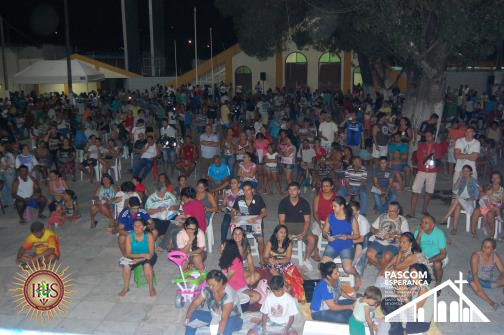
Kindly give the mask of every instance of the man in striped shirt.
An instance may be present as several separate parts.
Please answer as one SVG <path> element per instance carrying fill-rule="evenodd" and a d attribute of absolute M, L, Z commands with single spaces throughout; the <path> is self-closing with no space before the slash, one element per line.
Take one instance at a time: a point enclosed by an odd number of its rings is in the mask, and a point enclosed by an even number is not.
<path fill-rule="evenodd" d="M 346 186 L 341 188 L 339 193 L 343 196 L 348 196 L 349 194 L 352 199 L 355 196 L 359 196 L 359 200 L 361 207 L 361 214 L 365 216 L 367 208 L 367 173 L 366 169 L 362 165 L 362 160 L 358 157 L 353 157 L 352 161 L 352 165 L 347 168 L 345 172 Z"/>

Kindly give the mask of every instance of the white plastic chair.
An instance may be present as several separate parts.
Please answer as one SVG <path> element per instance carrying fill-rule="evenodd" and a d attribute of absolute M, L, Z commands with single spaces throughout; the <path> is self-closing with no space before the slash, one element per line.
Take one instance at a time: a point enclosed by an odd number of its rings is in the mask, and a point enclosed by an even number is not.
<path fill-rule="evenodd" d="M 340 274 L 340 281 L 344 283 L 348 283 L 351 287 L 355 287 L 355 279 L 354 275 L 348 274 L 347 275 L 343 269 L 341 257 L 335 257 L 333 261 L 338 267 Z"/>
<path fill-rule="evenodd" d="M 468 214 L 465 210 L 462 209 L 460 212 L 460 214 L 464 214 L 466 217 L 466 232 L 470 233 L 471 218 L 472 212 Z M 451 223 L 451 216 L 449 216 L 447 222 L 447 230 L 449 230 Z"/>
<path fill-rule="evenodd" d="M 303 256 L 306 251 L 306 248 L 303 240 L 294 239 L 292 240 L 293 246 L 291 259 L 297 259 L 300 267 L 304 266 L 310 271 L 314 270 L 313 269 L 312 265 L 310 264 L 309 260 L 305 261 Z"/>
<path fill-rule="evenodd" d="M 502 219 L 499 215 L 499 217 L 495 218 L 495 229 L 493 237 L 496 240 L 498 237 L 502 232 Z M 479 217 L 477 226 L 478 230 L 481 229 L 483 221 L 483 217 Z"/>
<path fill-rule="evenodd" d="M 213 220 L 215 216 L 216 212 L 212 213 L 208 223 L 207 230 L 206 228 L 207 245 L 208 253 L 210 253 L 211 254 L 213 250 L 214 239 L 213 228 Z"/>
<path fill-rule="evenodd" d="M 122 177 L 122 172 L 121 174 L 122 166 L 121 161 L 119 157 L 118 156 L 115 160 L 114 165 L 113 164 L 110 168 L 112 171 L 114 175 L 114 179 L 115 181 L 119 181 Z"/>
<path fill-rule="evenodd" d="M 247 239 L 252 241 L 250 244 L 251 250 L 251 254 L 253 257 L 255 256 L 259 257 L 259 252 L 258 243 L 256 239 L 253 235 L 252 233 L 247 233 L 246 236 Z"/>
<path fill-rule="evenodd" d="M 302 334 L 305 335 L 332 335 L 336 334 L 341 335 L 350 335 L 349 325 L 347 324 L 335 323 L 318 321 L 310 320 L 305 321 Z"/>

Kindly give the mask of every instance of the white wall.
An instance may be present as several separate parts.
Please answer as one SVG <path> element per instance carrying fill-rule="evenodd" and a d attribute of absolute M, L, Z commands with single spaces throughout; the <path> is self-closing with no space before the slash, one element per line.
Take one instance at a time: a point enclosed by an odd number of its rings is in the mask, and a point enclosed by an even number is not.
<path fill-rule="evenodd" d="M 86 93 L 92 91 L 96 91 L 97 89 L 97 83 L 95 82 L 90 82 L 88 83 L 73 83 L 72 86 L 72 90 L 74 94 Z M 53 92 L 57 92 L 59 93 L 64 92 L 64 85 L 63 83 L 61 84 L 39 84 L 39 94 L 49 93 Z"/>
<path fill-rule="evenodd" d="M 242 50 L 241 52 L 234 56 L 232 60 L 233 75 L 232 76 L 233 87 L 236 87 L 235 78 L 235 73 L 237 68 L 241 66 L 247 66 L 251 69 L 252 73 L 252 90 L 254 90 L 256 84 L 260 79 L 260 72 L 266 72 L 266 80 L 264 83 L 264 89 L 266 90 L 271 89 L 275 90 L 276 86 L 276 60 L 275 56 L 270 57 L 263 61 L 261 61 L 257 58 L 246 55 Z"/>
<path fill-rule="evenodd" d="M 490 71 L 447 71 L 447 86 L 450 86 L 451 89 L 457 89 L 461 85 L 467 85 L 471 88 L 476 90 L 480 93 L 486 92 L 487 86 L 488 77 L 495 74 L 495 82 L 497 83 L 502 82 L 502 74 L 498 72 Z"/>

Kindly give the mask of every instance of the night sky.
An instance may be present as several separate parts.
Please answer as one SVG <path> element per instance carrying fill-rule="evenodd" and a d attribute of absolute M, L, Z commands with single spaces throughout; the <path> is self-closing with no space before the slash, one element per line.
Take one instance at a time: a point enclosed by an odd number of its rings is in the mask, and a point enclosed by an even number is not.
<path fill-rule="evenodd" d="M 173 40 L 177 39 L 177 48 L 179 64 L 187 70 L 193 57 L 193 46 L 188 43 L 189 39 L 193 40 L 193 7 L 196 6 L 198 11 L 198 54 L 201 59 L 209 58 L 209 28 L 213 27 L 214 55 L 237 42 L 233 29 L 232 20 L 228 18 L 223 18 L 210 0 L 167 0 L 165 5 L 166 49 L 167 64 L 173 64 Z M 123 40 L 122 35 L 121 4 L 120 0 L 69 0 L 70 36 L 73 51 L 88 54 L 92 52 L 122 56 L 122 50 Z M 63 0 L 10 0 L 0 2 L 0 13 L 7 22 L 6 29 L 6 41 L 8 45 L 32 45 L 53 44 L 64 45 L 65 41 Z M 139 0 L 139 25 L 142 50 L 149 52 L 148 0 Z"/>

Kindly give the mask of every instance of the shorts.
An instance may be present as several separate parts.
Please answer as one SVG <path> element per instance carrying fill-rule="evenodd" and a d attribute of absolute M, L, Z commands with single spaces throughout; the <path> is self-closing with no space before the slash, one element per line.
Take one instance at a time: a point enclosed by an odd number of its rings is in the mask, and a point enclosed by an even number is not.
<path fill-rule="evenodd" d="M 425 183 L 425 192 L 430 194 L 434 194 L 437 173 L 435 172 L 426 172 L 418 171 L 418 172 L 414 180 L 412 191 L 414 193 L 421 194 L 422 190 Z"/>
<path fill-rule="evenodd" d="M 444 269 L 448 264 L 449 260 L 448 256 L 447 256 L 442 260 L 441 264 L 442 262 L 442 268 Z M 431 263 L 431 267 L 433 267 L 432 261 Z"/>
<path fill-rule="evenodd" d="M 399 251 L 399 249 L 397 246 L 391 245 L 383 245 L 380 243 L 376 241 L 373 241 L 368 247 L 368 249 L 372 249 L 376 250 L 378 256 L 386 252 L 390 252 L 394 255 L 397 255 Z"/>
<path fill-rule="evenodd" d="M 373 144 L 373 146 L 372 157 L 377 159 L 383 156 L 387 156 L 388 152 L 388 146 L 381 146 Z"/>
<path fill-rule="evenodd" d="M 292 170 L 295 169 L 296 165 L 294 164 L 288 164 L 282 163 L 283 167 L 288 170 Z"/>
<path fill-rule="evenodd" d="M 157 260 L 157 254 L 154 254 L 150 259 L 146 260 L 140 262 L 135 264 L 129 265 L 133 271 L 137 266 L 143 265 L 142 266 L 146 264 L 150 264 L 152 267 L 156 264 Z"/>
<path fill-rule="evenodd" d="M 454 147 L 452 147 L 448 149 L 448 152 L 447 157 L 448 163 L 454 164 L 456 163 L 456 159 L 454 155 Z"/>
<path fill-rule="evenodd" d="M 92 158 L 85 160 L 80 164 L 84 167 L 91 167 L 91 166 L 93 167 L 97 165 L 97 160 L 93 158 Z"/>
<path fill-rule="evenodd" d="M 344 249 L 340 251 L 335 250 L 330 244 L 328 244 L 325 249 L 324 254 L 323 252 L 323 257 L 328 257 L 332 259 L 333 259 L 339 256 L 342 260 L 344 259 L 353 260 L 355 252 L 355 249 L 352 247 Z"/>
<path fill-rule="evenodd" d="M 304 229 L 304 223 L 286 223 L 287 228 L 288 230 L 288 234 L 291 235 L 298 235 L 302 233 Z M 305 237 L 306 239 L 306 236 Z"/>
<path fill-rule="evenodd" d="M 310 229 L 313 235 L 317 236 L 321 237 L 320 236 L 322 233 L 322 228 L 318 223 L 317 221 L 313 221 L 311 226 Z"/>
<path fill-rule="evenodd" d="M 479 278 L 478 279 L 479 283 L 482 288 L 490 289 L 494 288 L 492 286 L 492 284 L 495 283 L 489 280 L 486 280 Z M 467 280 L 469 283 L 473 281 L 472 271 L 468 271 L 467 278 Z"/>
<path fill-rule="evenodd" d="M 277 166 L 271 166 L 265 165 L 265 168 L 266 172 L 272 173 L 276 173 L 277 171 Z"/>

